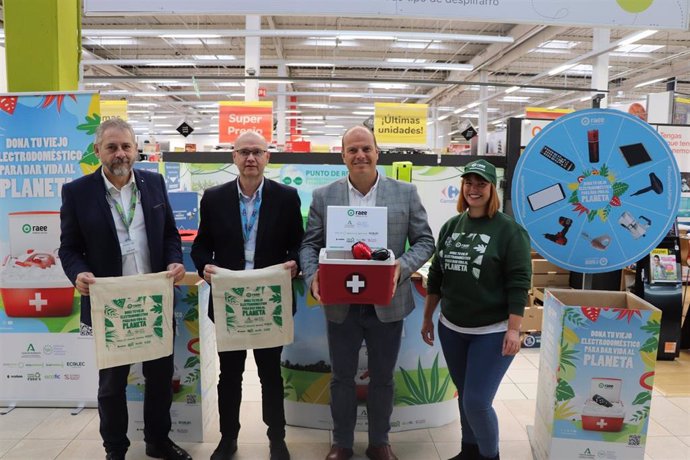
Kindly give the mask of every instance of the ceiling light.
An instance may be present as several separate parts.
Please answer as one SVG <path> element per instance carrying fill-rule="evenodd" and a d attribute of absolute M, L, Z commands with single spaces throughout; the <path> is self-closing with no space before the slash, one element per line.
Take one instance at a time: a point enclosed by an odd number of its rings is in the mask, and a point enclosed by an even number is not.
<path fill-rule="evenodd" d="M 150 112 L 147 110 L 127 110 L 127 113 L 130 114 L 145 114 Z M 130 103 L 129 105 L 131 105 Z"/>
<path fill-rule="evenodd" d="M 558 74 L 575 66 L 577 64 L 564 64 L 554 68 L 547 72 L 549 76 L 553 76 Z"/>
<path fill-rule="evenodd" d="M 294 67 L 334 67 L 334 63 L 320 62 L 289 62 L 284 64 L 287 66 Z"/>
<path fill-rule="evenodd" d="M 386 62 L 395 63 L 425 63 L 429 61 L 425 59 L 405 58 L 386 58 Z"/>
<path fill-rule="evenodd" d="M 396 36 L 390 35 L 380 34 L 376 32 L 371 32 L 370 34 L 362 35 L 338 35 L 337 38 L 343 40 L 341 39 L 360 40 L 384 40 L 391 41 L 396 39 Z"/>
<path fill-rule="evenodd" d="M 156 103 L 140 102 L 130 102 L 129 101 L 128 106 L 147 107 L 156 107 L 160 104 Z"/>
<path fill-rule="evenodd" d="M 474 102 L 467 105 L 467 109 L 475 108 L 476 107 L 480 105 L 480 102 Z"/>
<path fill-rule="evenodd" d="M 637 88 L 653 84 L 663 81 L 667 78 L 665 77 L 661 78 L 659 78 L 651 80 L 635 85 L 635 88 Z"/>
<path fill-rule="evenodd" d="M 448 114 L 438 117 L 438 121 L 443 121 L 447 119 L 451 116 L 453 115 L 451 114 Z"/>
<path fill-rule="evenodd" d="M 242 83 L 241 83 L 237 81 L 228 81 L 224 82 L 220 82 L 216 83 L 217 86 L 222 87 L 239 87 L 243 86 Z"/>
<path fill-rule="evenodd" d="M 620 46 L 628 45 L 636 42 L 643 39 L 655 34 L 658 30 L 645 30 L 634 34 L 621 40 L 618 44 Z"/>
<path fill-rule="evenodd" d="M 222 36 L 219 34 L 207 34 L 190 31 L 189 33 L 162 34 L 158 36 L 161 38 L 175 38 L 173 39 L 182 38 L 193 38 L 197 39 L 206 38 L 219 38 Z"/>
<path fill-rule="evenodd" d="M 295 82 L 291 80 L 260 80 L 259 83 L 261 84 L 265 83 L 272 84 L 292 84 Z"/>
<path fill-rule="evenodd" d="M 324 125 L 324 128 L 329 128 L 338 129 L 345 128 L 345 126 L 343 125 Z"/>
<path fill-rule="evenodd" d="M 469 64 L 463 64 L 441 63 L 437 63 L 433 64 L 425 64 L 423 67 L 424 69 L 435 70 L 463 71 L 469 71 L 473 70 L 473 66 Z"/>
<path fill-rule="evenodd" d="M 138 97 L 164 97 L 168 95 L 166 92 L 137 92 L 132 94 L 133 96 Z"/>
<path fill-rule="evenodd" d="M 376 113 L 373 111 L 353 111 L 352 114 L 355 115 L 368 116 L 372 116 Z"/>
<path fill-rule="evenodd" d="M 202 60 L 237 60 L 236 56 L 232 55 L 221 55 L 209 54 L 207 55 L 195 55 L 191 56 L 195 59 Z"/>
<path fill-rule="evenodd" d="M 530 96 L 507 96 L 502 98 L 502 101 L 509 102 L 526 102 L 530 100 Z"/>
<path fill-rule="evenodd" d="M 302 121 L 302 124 L 307 125 L 321 125 L 325 124 L 325 121 L 323 120 L 306 120 Z"/>
<path fill-rule="evenodd" d="M 510 94 L 519 90 L 520 90 L 520 87 L 518 86 L 513 86 L 505 90 L 505 94 Z"/>

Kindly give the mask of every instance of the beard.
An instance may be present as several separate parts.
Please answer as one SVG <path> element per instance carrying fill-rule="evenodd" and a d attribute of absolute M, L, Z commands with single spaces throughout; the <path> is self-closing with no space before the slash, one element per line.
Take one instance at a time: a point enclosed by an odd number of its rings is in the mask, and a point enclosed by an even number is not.
<path fill-rule="evenodd" d="M 123 160 L 119 161 L 115 160 L 106 165 L 107 169 L 115 176 L 120 177 L 128 176 L 131 171 L 133 163 L 128 160 Z"/>

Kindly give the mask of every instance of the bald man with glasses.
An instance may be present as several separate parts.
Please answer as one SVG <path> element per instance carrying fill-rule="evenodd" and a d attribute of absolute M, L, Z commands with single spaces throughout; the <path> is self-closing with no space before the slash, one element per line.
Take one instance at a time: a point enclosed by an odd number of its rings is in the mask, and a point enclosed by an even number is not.
<path fill-rule="evenodd" d="M 240 174 L 236 180 L 206 190 L 201 201 L 201 219 L 198 234 L 193 244 L 191 255 L 199 274 L 209 283 L 217 267 L 235 270 L 257 269 L 283 263 L 294 278 L 298 272 L 298 251 L 304 234 L 298 192 L 294 189 L 264 177 L 264 170 L 270 159 L 266 139 L 253 132 L 247 132 L 237 138 L 232 158 Z M 219 352 L 220 374 L 218 386 L 218 404 L 220 421 L 221 440 L 210 460 L 226 460 L 232 458 L 237 450 L 237 440 L 240 428 L 239 418 L 242 395 L 242 378 L 247 351 Z M 290 456 L 285 440 L 285 421 L 283 401 L 283 384 L 280 366 L 282 347 L 253 349 L 262 389 L 262 407 L 263 421 L 268 427 L 267 434 L 270 441 L 270 460 L 288 460 Z M 213 304 L 209 300 L 209 316 L 213 321 Z M 293 299 L 293 315 L 296 308 Z"/>

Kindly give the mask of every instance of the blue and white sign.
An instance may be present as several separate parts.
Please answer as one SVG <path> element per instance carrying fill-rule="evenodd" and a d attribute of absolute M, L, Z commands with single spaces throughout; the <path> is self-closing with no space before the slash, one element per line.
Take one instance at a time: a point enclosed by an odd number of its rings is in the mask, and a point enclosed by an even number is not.
<path fill-rule="evenodd" d="M 571 113 L 551 123 L 529 143 L 515 170 L 512 192 L 515 218 L 529 231 L 533 248 L 548 260 L 568 270 L 586 273 L 606 272 L 624 267 L 650 254 L 670 228 L 677 215 L 680 197 L 680 173 L 674 156 L 666 141 L 647 123 L 634 116 L 617 110 L 590 109 Z"/>

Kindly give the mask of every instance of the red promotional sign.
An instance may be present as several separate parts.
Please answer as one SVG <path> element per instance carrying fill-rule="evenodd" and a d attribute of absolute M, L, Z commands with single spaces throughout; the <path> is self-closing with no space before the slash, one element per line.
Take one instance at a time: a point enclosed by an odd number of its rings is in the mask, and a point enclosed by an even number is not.
<path fill-rule="evenodd" d="M 246 102 L 232 102 L 221 102 L 219 105 L 219 143 L 233 143 L 239 135 L 245 132 L 252 131 L 262 135 L 269 144 L 272 140 L 273 124 L 272 101 Z"/>

